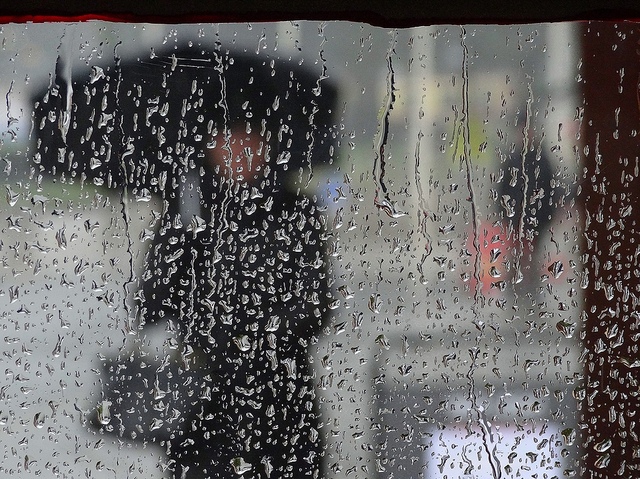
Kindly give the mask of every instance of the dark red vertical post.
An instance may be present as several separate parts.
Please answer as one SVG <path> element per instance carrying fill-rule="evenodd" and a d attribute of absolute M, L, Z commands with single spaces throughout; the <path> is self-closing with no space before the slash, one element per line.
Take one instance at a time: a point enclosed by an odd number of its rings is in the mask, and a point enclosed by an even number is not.
<path fill-rule="evenodd" d="M 581 73 L 583 77 L 584 117 L 582 128 L 585 166 L 581 193 L 586 215 L 584 238 L 583 261 L 588 279 L 585 300 L 584 344 L 586 348 L 584 363 L 586 376 L 582 405 L 582 417 L 584 453 L 582 478 L 623 478 L 640 477 L 640 358 L 638 347 L 640 336 L 640 234 L 638 229 L 640 220 L 640 110 L 638 85 L 640 80 L 640 24 L 625 22 L 592 22 L 582 25 L 583 52 Z"/>

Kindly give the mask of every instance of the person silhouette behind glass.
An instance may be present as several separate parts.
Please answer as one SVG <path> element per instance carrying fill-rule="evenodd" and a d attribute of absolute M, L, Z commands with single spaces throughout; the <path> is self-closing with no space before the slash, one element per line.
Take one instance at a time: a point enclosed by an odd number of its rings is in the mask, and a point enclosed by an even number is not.
<path fill-rule="evenodd" d="M 59 77 L 35 105 L 38 136 L 36 163 L 41 171 L 73 181 L 123 188 L 135 195 L 157 194 L 162 200 L 162 214 L 142 273 L 142 286 L 138 294 L 141 327 L 163 320 L 179 333 L 182 351 L 180 367 L 171 367 L 174 391 L 167 391 L 179 406 L 166 407 L 165 393 L 149 400 L 149 389 L 163 379 L 132 374 L 135 385 L 116 375 L 120 391 L 138 388 L 141 403 L 125 411 L 125 393 L 113 398 L 112 414 L 122 421 L 116 431 L 126 437 L 132 427 L 122 417 L 145 417 L 134 433 L 139 439 L 162 440 L 177 478 L 253 477 L 290 478 L 321 476 L 322 447 L 307 348 L 326 320 L 330 290 L 323 244 L 323 221 L 315 201 L 289 186 L 287 171 L 303 176 L 313 162 L 326 162 L 332 157 L 335 140 L 331 131 L 332 108 L 337 94 L 334 86 L 292 63 L 260 56 L 189 47 L 151 55 L 148 59 L 92 70 L 89 81 Z M 152 428 L 141 409 L 157 412 Z"/>
<path fill-rule="evenodd" d="M 518 290 L 524 293 L 531 292 L 540 282 L 542 255 L 538 239 L 544 236 L 550 227 L 558 210 L 569 196 L 554 180 L 554 172 L 548 152 L 545 148 L 541 138 L 537 138 L 532 118 L 527 119 L 527 108 L 522 106 L 514 129 L 519 136 L 519 141 L 501 166 L 504 175 L 497 188 L 497 197 L 503 217 L 503 221 L 507 239 L 518 256 L 514 276 Z"/>

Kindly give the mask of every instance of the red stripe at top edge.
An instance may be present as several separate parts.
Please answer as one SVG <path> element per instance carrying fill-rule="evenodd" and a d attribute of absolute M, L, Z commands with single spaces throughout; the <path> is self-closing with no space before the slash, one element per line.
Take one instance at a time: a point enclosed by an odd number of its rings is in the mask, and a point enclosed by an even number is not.
<path fill-rule="evenodd" d="M 101 21 L 117 23 L 145 23 L 168 24 L 204 23 L 232 23 L 292 21 L 298 20 L 337 21 L 352 21 L 362 23 L 368 23 L 379 26 L 415 26 L 420 24 L 414 20 L 404 20 L 400 19 L 390 20 L 374 12 L 254 12 L 250 13 L 224 13 L 202 14 L 172 15 L 106 14 L 97 13 L 77 15 L 0 15 L 0 24 L 15 23 L 69 23 L 93 21 Z"/>
<path fill-rule="evenodd" d="M 563 22 L 567 21 L 580 22 L 595 21 L 640 23 L 640 17 L 633 15 L 626 17 L 622 14 L 616 15 L 609 12 L 605 15 L 598 14 L 565 18 L 476 18 L 470 17 L 432 18 L 419 16 L 412 18 L 388 18 L 374 11 L 330 11 L 320 12 L 274 12 L 217 13 L 172 15 L 147 15 L 120 13 L 96 13 L 76 15 L 57 15 L 53 14 L 33 15 L 0 15 L 0 24 L 17 23 L 71 23 L 93 21 L 119 23 L 185 24 L 190 23 L 232 23 L 292 21 L 348 21 L 368 24 L 379 27 L 400 28 L 445 24 L 452 25 L 494 24 L 503 25 Z"/>

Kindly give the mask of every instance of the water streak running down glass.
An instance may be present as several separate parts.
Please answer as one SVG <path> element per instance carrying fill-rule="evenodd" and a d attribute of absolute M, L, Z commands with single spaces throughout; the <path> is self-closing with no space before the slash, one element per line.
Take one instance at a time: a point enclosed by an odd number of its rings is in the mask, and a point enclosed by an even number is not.
<path fill-rule="evenodd" d="M 577 25 L 451 26 L 387 29 L 349 22 L 179 25 L 117 24 L 97 21 L 73 24 L 7 24 L 2 27 L 0 154 L 5 195 L 1 242 L 1 364 L 5 379 L 0 383 L 1 473 L 13 477 L 198 478 L 207 477 L 448 478 L 565 477 L 580 476 L 580 408 L 585 397 L 584 297 L 598 281 L 598 272 L 588 272 L 583 254 L 585 225 L 594 220 L 582 207 L 586 191 L 595 189 L 583 172 L 595 148 L 582 137 L 584 105 L 581 39 Z M 601 440 L 596 444 L 603 455 L 609 448 Z M 609 325 L 606 338 L 617 336 Z"/>

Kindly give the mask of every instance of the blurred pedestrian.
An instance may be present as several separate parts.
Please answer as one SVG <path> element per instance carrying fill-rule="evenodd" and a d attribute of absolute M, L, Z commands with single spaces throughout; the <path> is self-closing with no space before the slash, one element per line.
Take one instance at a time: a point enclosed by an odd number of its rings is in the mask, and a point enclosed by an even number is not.
<path fill-rule="evenodd" d="M 182 361 L 175 367 L 158 367 L 153 373 L 110 367 L 119 394 L 112 398 L 111 416 L 119 418 L 118 433 L 164 443 L 176 477 L 194 478 L 215 477 L 318 477 L 321 473 L 321 450 L 318 413 L 309 361 L 309 347 L 327 317 L 330 283 L 324 252 L 323 219 L 314 201 L 292 185 L 288 173 L 301 174 L 315 163 L 329 161 L 333 154 L 332 111 L 337 92 L 328 82 L 290 62 L 260 56 L 191 47 L 151 55 L 148 59 L 93 68 L 87 80 L 59 77 L 35 105 L 38 140 L 36 162 L 40 171 L 74 181 L 121 189 L 140 199 L 156 194 L 163 206 L 147 259 L 138 296 L 141 327 L 165 320 L 179 335 Z M 161 384 L 174 384 L 174 391 L 161 391 Z"/>
<path fill-rule="evenodd" d="M 520 139 L 500 167 L 503 173 L 502 178 L 497 189 L 499 208 L 502 214 L 506 240 L 513 251 L 514 260 L 513 273 L 516 284 L 522 283 L 526 292 L 539 282 L 543 262 L 539 248 L 539 239 L 544 236 L 552 223 L 554 213 L 561 202 L 560 193 L 553 183 L 553 169 L 541 135 L 537 134 L 533 122 L 533 118 L 527 118 L 527 109 L 522 107 L 515 130 Z"/>

